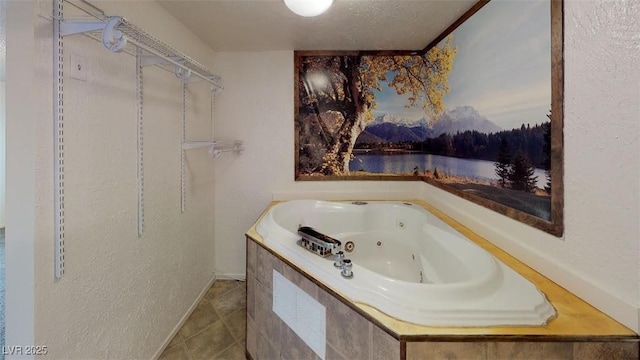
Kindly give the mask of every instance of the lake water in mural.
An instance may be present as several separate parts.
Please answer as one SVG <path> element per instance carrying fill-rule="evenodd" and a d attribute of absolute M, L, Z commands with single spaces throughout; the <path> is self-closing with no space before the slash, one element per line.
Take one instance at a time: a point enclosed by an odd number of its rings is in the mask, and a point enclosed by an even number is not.
<path fill-rule="evenodd" d="M 355 172 L 362 171 L 370 173 L 391 174 L 412 174 L 416 166 L 421 174 L 426 170 L 434 171 L 436 167 L 443 174 L 469 178 L 484 181 L 498 181 L 498 177 L 495 172 L 495 166 L 494 162 L 483 160 L 458 158 L 452 157 L 420 153 L 406 153 L 402 154 L 356 154 L 350 163 L 350 171 Z M 544 170 L 536 168 L 534 176 L 537 176 L 537 187 L 543 188 L 546 181 Z"/>

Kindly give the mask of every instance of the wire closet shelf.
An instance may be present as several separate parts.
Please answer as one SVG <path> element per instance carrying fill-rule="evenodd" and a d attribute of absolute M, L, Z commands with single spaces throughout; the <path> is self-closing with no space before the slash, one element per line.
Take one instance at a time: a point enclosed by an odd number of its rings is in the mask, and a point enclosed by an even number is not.
<path fill-rule="evenodd" d="M 211 158 L 216 159 L 223 153 L 232 152 L 240 155 L 244 150 L 242 141 L 213 141 L 213 110 L 214 96 L 222 92 L 221 78 L 205 66 L 120 16 L 108 16 L 100 9 L 87 1 L 54 0 L 53 12 L 54 34 L 54 142 L 54 185 L 55 261 L 55 276 L 58 280 L 64 275 L 65 245 L 65 200 L 64 101 L 64 38 L 75 35 L 84 35 L 101 42 L 104 47 L 112 52 L 129 54 L 136 58 L 137 136 L 138 237 L 142 236 L 144 229 L 144 215 L 143 112 L 143 67 L 155 66 L 174 74 L 182 82 L 182 137 L 180 146 L 181 154 L 181 211 L 185 212 L 186 186 L 186 150 L 208 147 Z M 185 88 L 187 84 L 202 81 L 209 83 L 211 91 L 211 105 L 212 139 L 208 141 L 189 141 L 185 138 L 186 110 Z M 64 16 L 64 4 L 70 5 L 87 15 L 73 18 Z"/>
<path fill-rule="evenodd" d="M 190 82 L 200 80 L 209 82 L 214 93 L 222 92 L 221 79 L 206 67 L 180 51 L 172 47 L 120 16 L 104 16 L 104 19 L 79 19 L 61 20 L 60 25 L 60 36 L 66 36 L 80 34 L 85 34 L 98 40 L 109 50 L 113 52 L 123 52 L 136 53 L 131 50 L 126 51 L 129 45 L 134 46 L 149 54 L 142 58 L 143 66 L 150 65 L 157 65 L 165 68 L 173 66 L 174 75 L 184 82 Z"/>

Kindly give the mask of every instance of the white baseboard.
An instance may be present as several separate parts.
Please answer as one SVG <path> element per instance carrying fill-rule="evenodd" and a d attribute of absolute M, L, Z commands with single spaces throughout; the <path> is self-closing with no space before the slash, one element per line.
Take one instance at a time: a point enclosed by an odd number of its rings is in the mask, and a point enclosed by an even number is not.
<path fill-rule="evenodd" d="M 170 333 L 157 351 L 152 358 L 153 360 L 157 360 L 162 354 L 169 344 L 196 308 L 197 306 L 204 297 L 208 290 L 213 284 L 218 277 L 214 274 L 214 275 L 209 282 L 204 288 L 183 316 Z"/>
<path fill-rule="evenodd" d="M 220 280 L 232 280 L 245 281 L 246 279 L 246 274 L 244 273 L 216 273 L 215 275 L 215 279 Z"/>

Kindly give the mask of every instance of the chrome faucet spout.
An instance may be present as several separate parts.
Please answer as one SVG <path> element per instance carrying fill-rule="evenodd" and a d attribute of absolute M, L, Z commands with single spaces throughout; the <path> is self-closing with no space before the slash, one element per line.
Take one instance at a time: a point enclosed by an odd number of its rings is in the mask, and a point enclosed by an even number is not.
<path fill-rule="evenodd" d="M 333 238 L 325 234 L 323 234 L 308 226 L 300 226 L 298 229 L 298 233 L 302 238 L 300 241 L 300 245 L 321 256 L 325 257 L 331 254 L 334 254 L 341 250 L 342 243 L 338 240 Z"/>

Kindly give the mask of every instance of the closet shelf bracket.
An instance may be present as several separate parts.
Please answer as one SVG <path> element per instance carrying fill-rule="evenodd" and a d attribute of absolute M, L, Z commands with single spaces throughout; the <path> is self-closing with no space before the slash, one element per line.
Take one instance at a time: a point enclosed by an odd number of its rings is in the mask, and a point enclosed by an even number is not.
<path fill-rule="evenodd" d="M 195 149 L 204 147 L 208 147 L 209 154 L 213 159 L 217 159 L 222 153 L 228 152 L 232 152 L 238 155 L 242 153 L 244 149 L 242 141 L 185 141 L 182 145 L 182 149 L 183 151 Z"/>

